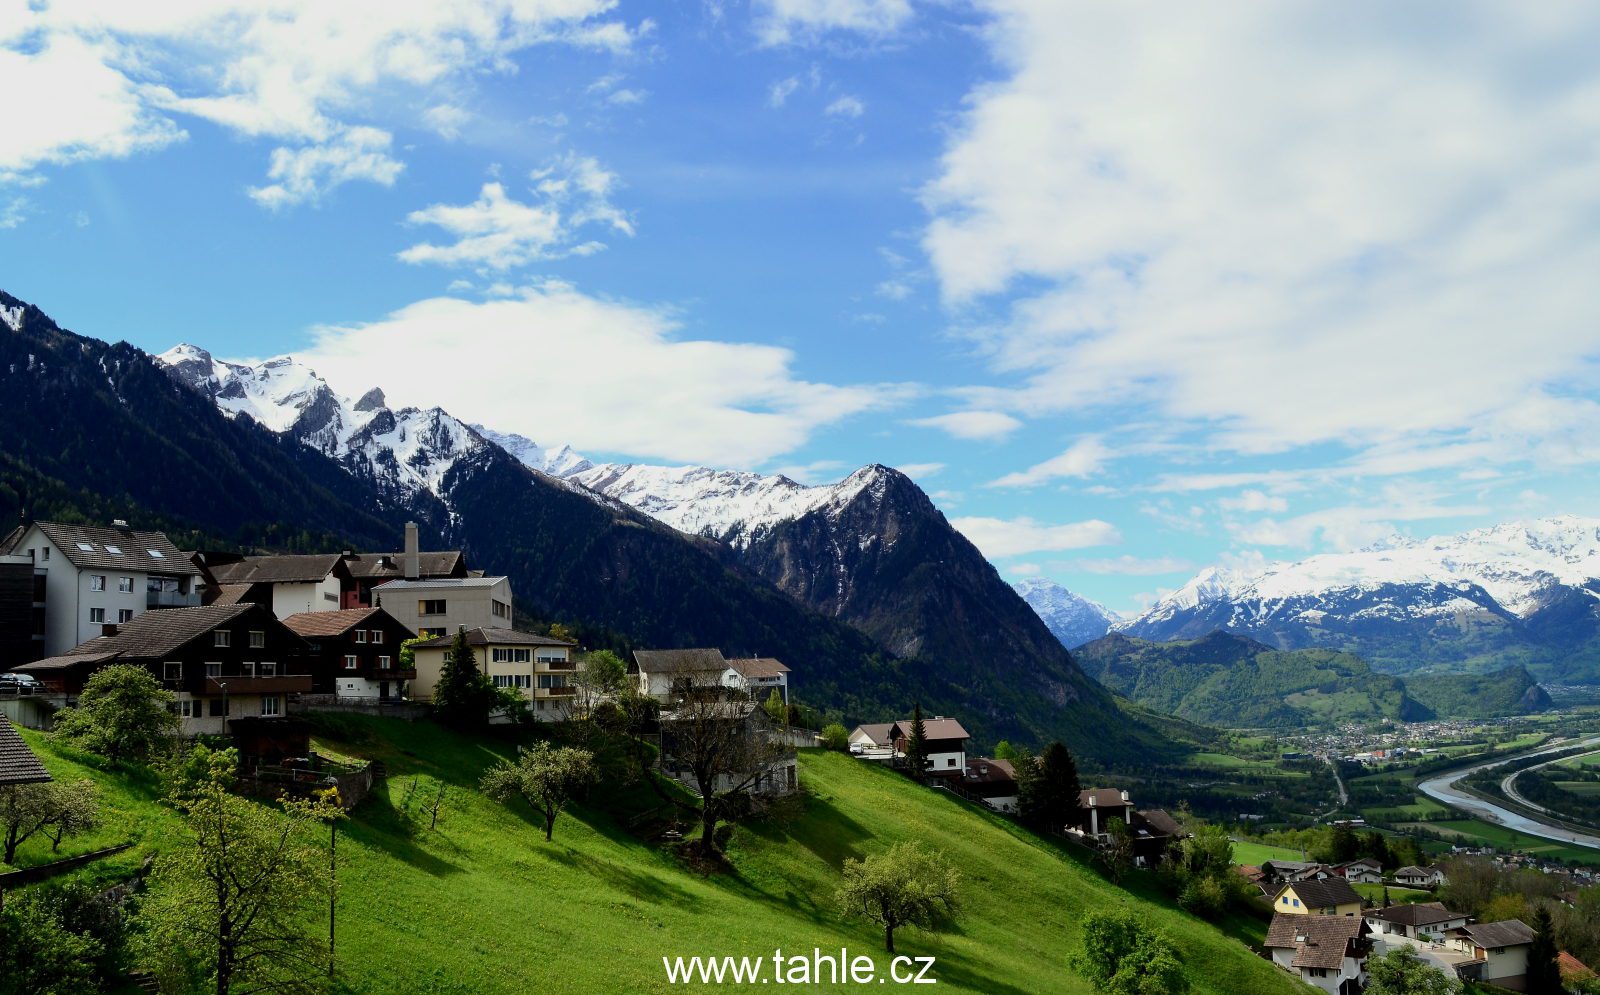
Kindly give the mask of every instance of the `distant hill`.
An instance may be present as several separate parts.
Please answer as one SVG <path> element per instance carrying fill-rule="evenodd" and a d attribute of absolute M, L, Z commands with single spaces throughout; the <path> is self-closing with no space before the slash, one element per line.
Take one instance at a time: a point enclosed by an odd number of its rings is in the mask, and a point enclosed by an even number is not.
<path fill-rule="evenodd" d="M 1401 680 L 1373 672 L 1363 660 L 1350 654 L 1326 650 L 1280 651 L 1246 638 L 1218 631 L 1193 641 L 1153 642 L 1114 633 L 1081 647 L 1074 655 L 1086 672 L 1117 693 L 1147 707 L 1200 723 L 1218 726 L 1294 728 L 1383 719 L 1419 720 L 1433 714 L 1409 696 Z"/>
<path fill-rule="evenodd" d="M 1525 667 L 1513 666 L 1488 674 L 1414 674 L 1403 679 L 1410 693 L 1418 702 L 1442 716 L 1469 718 L 1480 718 L 1537 712 L 1553 707 L 1551 699 Z"/>

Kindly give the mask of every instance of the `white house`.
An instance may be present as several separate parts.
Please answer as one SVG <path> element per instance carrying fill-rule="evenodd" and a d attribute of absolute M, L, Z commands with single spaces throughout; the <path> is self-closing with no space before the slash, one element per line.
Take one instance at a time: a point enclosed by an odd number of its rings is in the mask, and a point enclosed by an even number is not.
<path fill-rule="evenodd" d="M 725 682 L 748 693 L 753 701 L 766 702 L 773 690 L 777 691 L 781 700 L 788 704 L 789 698 L 789 687 L 788 680 L 790 669 L 775 658 L 752 657 L 748 658 L 734 658 L 728 661 L 728 670 L 724 677 Z"/>
<path fill-rule="evenodd" d="M 967 768 L 966 744 L 970 736 L 957 720 L 938 716 L 923 719 L 924 738 L 929 773 L 960 776 Z M 914 721 L 905 719 L 886 724 L 866 724 L 857 726 L 849 736 L 849 748 L 852 753 L 867 759 L 888 760 L 905 757 Z"/>
<path fill-rule="evenodd" d="M 29 557 L 43 579 L 44 631 L 42 654 L 58 656 L 101 634 L 105 625 L 125 624 L 149 609 L 200 605 L 196 582 L 201 573 L 163 533 L 135 530 L 119 519 L 109 528 L 41 521 L 18 527 L 0 542 L 0 553 Z"/>
<path fill-rule="evenodd" d="M 735 687 L 728 677 L 731 671 L 730 665 L 719 650 L 714 648 L 688 648 L 664 650 L 636 650 L 633 655 L 640 692 L 659 701 L 667 701 L 671 695 L 674 685 L 683 682 L 702 687 L 714 686 Z"/>
<path fill-rule="evenodd" d="M 512 591 L 509 579 L 503 576 L 479 576 L 390 580 L 371 589 L 371 604 L 384 608 L 403 625 L 425 638 L 449 637 L 462 628 L 511 628 L 513 615 Z"/>
<path fill-rule="evenodd" d="M 473 651 L 478 668 L 492 679 L 496 687 L 519 690 L 529 705 L 530 714 L 537 721 L 562 721 L 567 719 L 575 690 L 572 680 L 577 668 L 570 654 L 576 645 L 568 641 L 508 628 L 478 628 L 467 631 L 466 638 Z M 431 701 L 455 636 L 444 636 L 413 645 L 413 656 L 416 675 L 411 684 L 411 696 L 418 700 Z"/>
<path fill-rule="evenodd" d="M 345 603 L 342 593 L 353 585 L 340 554 L 247 556 L 215 563 L 215 554 L 197 554 L 210 580 L 206 594 L 207 603 L 244 599 L 268 602 L 275 615 L 282 619 L 298 614 L 335 611 L 356 606 Z"/>
<path fill-rule="evenodd" d="M 1447 883 L 1444 873 L 1437 867 L 1424 868 L 1415 866 L 1407 866 L 1397 870 L 1394 875 L 1394 879 L 1398 884 L 1409 887 L 1427 889 L 1439 887 Z"/>
<path fill-rule="evenodd" d="M 1527 972 L 1528 954 L 1535 935 L 1531 928 L 1519 920 L 1512 920 L 1466 925 L 1448 931 L 1445 935 L 1446 945 L 1473 958 L 1473 963 L 1458 965 L 1457 972 L 1464 978 L 1493 983 L 1518 990 Z"/>
<path fill-rule="evenodd" d="M 1356 883 L 1381 883 L 1383 879 L 1381 862 L 1372 858 L 1358 858 L 1358 859 L 1334 866 L 1333 871 L 1347 880 Z"/>
<path fill-rule="evenodd" d="M 1274 964 L 1300 977 L 1303 981 L 1332 995 L 1357 995 L 1367 983 L 1366 960 L 1372 946 L 1363 934 L 1364 926 L 1361 919 L 1335 916 L 1312 916 L 1275 913 L 1264 945 Z"/>
<path fill-rule="evenodd" d="M 1424 935 L 1432 939 L 1442 938 L 1447 931 L 1467 925 L 1470 917 L 1447 909 L 1441 902 L 1395 905 L 1386 908 L 1366 910 L 1364 917 L 1374 933 L 1387 937 L 1417 941 Z"/>

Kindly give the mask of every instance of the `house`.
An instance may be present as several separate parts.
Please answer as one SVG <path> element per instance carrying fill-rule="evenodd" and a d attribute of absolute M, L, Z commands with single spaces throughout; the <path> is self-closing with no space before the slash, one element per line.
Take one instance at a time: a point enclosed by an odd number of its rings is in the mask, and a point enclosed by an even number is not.
<path fill-rule="evenodd" d="M 1331 869 L 1333 873 L 1355 883 L 1381 883 L 1383 879 L 1381 862 L 1372 858 L 1360 858 L 1355 860 L 1335 865 Z"/>
<path fill-rule="evenodd" d="M 496 687 L 518 689 L 529 703 L 530 713 L 537 721 L 565 721 L 575 690 L 570 680 L 577 670 L 571 654 L 576 645 L 564 640 L 508 628 L 479 628 L 465 632 L 467 642 L 472 648 L 480 671 L 491 677 Z M 411 697 L 430 702 L 454 641 L 452 635 L 414 644 L 415 677 L 411 685 Z"/>
<path fill-rule="evenodd" d="M 1371 943 L 1364 935 L 1360 918 L 1322 917 L 1277 913 L 1273 916 L 1264 946 L 1274 964 L 1298 976 L 1307 983 L 1332 995 L 1357 995 L 1366 985 L 1366 959 L 1371 950 Z"/>
<path fill-rule="evenodd" d="M 1447 883 L 1444 873 L 1436 867 L 1424 868 L 1413 866 L 1399 868 L 1394 874 L 1394 879 L 1396 883 L 1404 886 L 1423 889 L 1432 889 Z"/>
<path fill-rule="evenodd" d="M 404 697 L 405 684 L 416 676 L 416 669 L 402 669 L 399 661 L 401 645 L 414 635 L 382 608 L 357 608 L 331 611 L 308 611 L 290 615 L 282 619 L 285 626 L 307 641 L 313 681 L 311 691 L 316 694 L 332 694 L 342 698 L 397 699 Z"/>
<path fill-rule="evenodd" d="M 390 580 L 371 589 L 371 604 L 384 608 L 404 626 L 425 638 L 436 638 L 450 635 L 461 629 L 511 627 L 513 614 L 512 594 L 509 577 L 480 577 Z"/>
<path fill-rule="evenodd" d="M 848 736 L 848 748 L 852 754 L 865 759 L 884 760 L 892 760 L 895 756 L 894 744 L 890 734 L 895 724 L 890 723 L 859 724 Z"/>
<path fill-rule="evenodd" d="M 45 635 L 45 607 L 47 572 L 36 568 L 33 558 L 23 554 L 0 554 L 0 669 L 36 659 L 43 654 Z"/>
<path fill-rule="evenodd" d="M 1374 933 L 1419 941 L 1423 935 L 1434 938 L 1441 937 L 1449 930 L 1467 925 L 1470 917 L 1447 909 L 1441 902 L 1395 905 L 1381 909 L 1369 909 L 1363 915 Z"/>
<path fill-rule="evenodd" d="M 1558 968 L 1564 987 L 1570 991 L 1579 991 L 1581 985 L 1593 981 L 1596 977 L 1596 973 L 1576 957 L 1564 950 L 1558 952 Z"/>
<path fill-rule="evenodd" d="M 965 746 L 970 736 L 957 720 L 939 716 L 923 719 L 924 741 L 929 774 L 959 776 L 966 766 Z M 913 720 L 908 719 L 894 723 L 889 732 L 894 747 L 901 757 L 906 756 L 913 727 Z"/>
<path fill-rule="evenodd" d="M 199 571 L 163 533 L 132 529 L 125 521 L 116 520 L 110 528 L 40 521 L 18 527 L 0 541 L 0 554 L 29 557 L 37 577 L 32 608 L 43 612 L 40 656 L 59 656 L 99 634 L 104 624 L 125 624 L 149 609 L 200 605 Z"/>
<path fill-rule="evenodd" d="M 715 701 L 700 699 L 672 711 L 665 711 L 660 715 L 661 748 L 658 761 L 661 771 L 694 791 L 700 790 L 685 761 L 680 758 L 685 742 L 703 733 L 708 721 L 718 729 L 738 731 L 747 744 L 751 748 L 727 747 L 725 755 L 750 757 L 749 766 L 743 769 L 718 774 L 713 791 L 727 792 L 745 783 L 748 794 L 757 797 L 775 797 L 790 794 L 798 789 L 798 769 L 794 749 L 780 746 L 773 736 L 772 723 L 759 703 L 745 700 Z M 730 731 L 727 742 L 736 741 Z"/>
<path fill-rule="evenodd" d="M 659 701 L 666 701 L 672 694 L 674 686 L 685 683 L 701 688 L 733 686 L 728 677 L 731 667 L 719 649 L 712 648 L 687 648 L 664 650 L 637 650 L 632 654 L 640 692 Z"/>
<path fill-rule="evenodd" d="M 1275 894 L 1272 904 L 1275 913 L 1309 916 L 1325 916 L 1360 917 L 1364 900 L 1344 878 L 1330 877 L 1324 879 L 1301 880 L 1282 885 Z"/>
<path fill-rule="evenodd" d="M 265 605 L 250 603 L 162 609 L 146 612 L 121 625 L 107 624 L 103 633 L 63 654 L 13 668 L 43 681 L 61 704 L 73 704 L 92 672 L 112 664 L 130 664 L 145 668 L 178 698 L 171 707 L 179 715 L 181 735 L 235 734 L 234 724 L 246 718 L 278 720 L 286 716 L 289 695 L 311 691 L 312 681 L 307 643 L 277 619 Z M 241 754 L 256 755 L 241 744 Z M 303 757 L 306 748 L 288 754 Z"/>
<path fill-rule="evenodd" d="M 1457 972 L 1464 979 L 1491 983 L 1516 990 L 1521 990 L 1526 975 L 1529 949 L 1535 937 L 1534 930 L 1518 919 L 1467 925 L 1445 932 L 1445 945 L 1471 956 L 1471 963 L 1458 965 Z"/>
<path fill-rule="evenodd" d="M 4 715 L 0 715 L 0 787 L 51 781 L 51 777 L 36 756 L 18 734 Z"/>
<path fill-rule="evenodd" d="M 1010 761 L 988 758 L 969 758 L 961 781 L 952 785 L 968 798 L 978 801 L 997 811 L 1013 814 L 1017 811 L 1017 785 L 1014 767 Z"/>
<path fill-rule="evenodd" d="M 1163 809 L 1136 810 L 1133 826 L 1135 834 L 1134 845 L 1136 863 L 1145 866 L 1155 865 L 1164 857 L 1169 846 L 1174 842 L 1190 835 L 1178 821 Z"/>
<path fill-rule="evenodd" d="M 788 676 L 791 670 L 777 659 L 764 657 L 728 659 L 729 683 L 748 693 L 752 700 L 765 702 L 773 691 L 777 691 L 781 700 L 787 704 L 789 700 Z"/>
<path fill-rule="evenodd" d="M 1272 859 L 1264 862 L 1260 865 L 1268 880 L 1278 884 L 1294 881 L 1320 879 L 1332 876 L 1332 871 L 1328 866 L 1319 862 Z"/>
<path fill-rule="evenodd" d="M 1084 789 L 1079 795 L 1076 819 L 1069 829 L 1075 829 L 1081 834 L 1099 839 L 1106 835 L 1111 819 L 1119 819 L 1131 826 L 1135 816 L 1135 808 L 1128 791 L 1111 788 Z"/>

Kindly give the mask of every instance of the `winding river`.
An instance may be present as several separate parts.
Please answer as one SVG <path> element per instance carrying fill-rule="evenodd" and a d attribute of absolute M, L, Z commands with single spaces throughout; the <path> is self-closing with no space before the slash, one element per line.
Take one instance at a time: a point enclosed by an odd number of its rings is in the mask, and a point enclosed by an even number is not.
<path fill-rule="evenodd" d="M 1449 771 L 1420 782 L 1417 787 L 1426 796 L 1495 824 L 1527 834 L 1565 843 L 1600 849 L 1600 836 L 1552 825 L 1508 809 L 1467 792 L 1458 786 L 1458 782 L 1473 774 L 1514 760 L 1584 747 L 1600 746 L 1600 735 L 1578 742 L 1569 742 L 1497 759 L 1466 768 Z"/>

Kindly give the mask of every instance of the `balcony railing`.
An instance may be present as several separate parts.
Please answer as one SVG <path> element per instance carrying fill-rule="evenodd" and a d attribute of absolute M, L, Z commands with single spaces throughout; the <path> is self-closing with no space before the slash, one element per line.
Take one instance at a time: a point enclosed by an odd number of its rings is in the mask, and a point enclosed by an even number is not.
<path fill-rule="evenodd" d="M 147 591 L 146 605 L 148 609 L 197 606 L 201 604 L 201 598 L 198 592 L 184 593 L 172 590 Z"/>
<path fill-rule="evenodd" d="M 550 671 L 571 672 L 576 670 L 576 662 L 571 660 L 547 660 L 541 659 L 536 661 L 536 668 L 543 671 Z"/>
<path fill-rule="evenodd" d="M 210 695 L 301 693 L 310 692 L 313 678 L 309 675 L 276 675 L 272 676 L 240 676 L 206 677 L 203 693 Z"/>
<path fill-rule="evenodd" d="M 576 688 L 572 686 L 564 686 L 560 687 L 541 687 L 535 689 L 535 697 L 540 698 L 548 698 L 569 697 L 575 695 Z"/>

